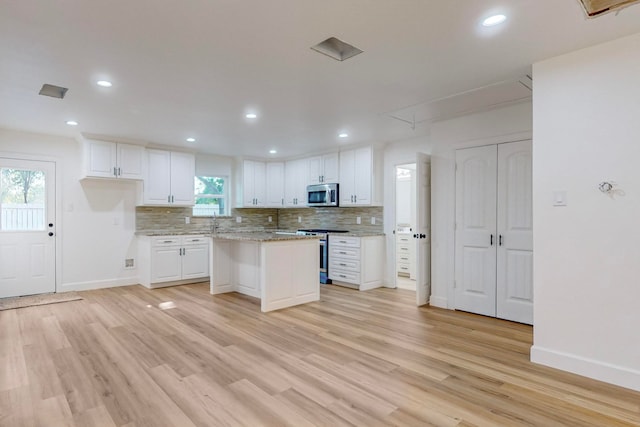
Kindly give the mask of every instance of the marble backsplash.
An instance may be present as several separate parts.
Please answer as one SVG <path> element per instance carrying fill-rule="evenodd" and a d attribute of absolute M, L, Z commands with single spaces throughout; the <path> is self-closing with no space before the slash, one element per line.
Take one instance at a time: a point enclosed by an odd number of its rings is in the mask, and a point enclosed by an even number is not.
<path fill-rule="evenodd" d="M 383 207 L 346 207 L 344 208 L 310 208 L 288 209 L 253 208 L 235 208 L 231 210 L 231 216 L 216 217 L 216 223 L 219 231 L 244 231 L 277 229 L 288 230 L 294 230 L 304 228 L 326 228 L 368 232 L 383 232 Z M 165 232 L 206 233 L 210 232 L 212 221 L 210 217 L 192 217 L 192 209 L 188 207 L 136 207 L 136 232 Z M 356 224 L 359 216 L 362 224 Z M 189 225 L 184 219 L 189 217 Z M 371 224 L 373 217 L 376 224 Z M 241 218 L 241 222 L 237 222 L 237 218 Z"/>

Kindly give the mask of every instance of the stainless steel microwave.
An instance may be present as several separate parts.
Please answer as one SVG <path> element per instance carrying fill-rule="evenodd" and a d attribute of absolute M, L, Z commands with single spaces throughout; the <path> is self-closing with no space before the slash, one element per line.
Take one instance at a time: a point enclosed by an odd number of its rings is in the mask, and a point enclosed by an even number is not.
<path fill-rule="evenodd" d="M 331 183 L 327 184 L 307 185 L 307 206 L 328 206 L 337 207 L 339 204 L 339 183 Z"/>

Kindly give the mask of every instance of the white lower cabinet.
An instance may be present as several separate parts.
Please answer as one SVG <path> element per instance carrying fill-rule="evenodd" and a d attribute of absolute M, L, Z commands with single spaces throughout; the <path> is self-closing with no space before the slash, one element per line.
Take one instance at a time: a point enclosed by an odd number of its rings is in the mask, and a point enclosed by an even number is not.
<path fill-rule="evenodd" d="M 350 287 L 361 290 L 367 290 L 382 286 L 384 258 L 384 236 L 372 236 L 360 237 L 337 235 L 328 235 L 329 249 L 329 277 L 334 284 Z"/>
<path fill-rule="evenodd" d="M 140 283 L 146 287 L 153 288 L 178 284 L 193 283 L 209 277 L 209 237 L 202 235 L 191 235 L 189 236 L 140 236 L 139 241 Z"/>
<path fill-rule="evenodd" d="M 396 236 L 396 268 L 398 273 L 408 276 L 410 279 L 415 280 L 415 239 L 412 238 L 411 234 L 399 233 Z"/>

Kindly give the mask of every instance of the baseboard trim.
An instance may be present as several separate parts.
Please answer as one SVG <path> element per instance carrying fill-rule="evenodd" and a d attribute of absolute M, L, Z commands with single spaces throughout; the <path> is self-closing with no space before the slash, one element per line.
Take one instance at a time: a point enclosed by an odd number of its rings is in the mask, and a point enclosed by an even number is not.
<path fill-rule="evenodd" d="M 57 292 L 79 291 L 101 289 L 115 287 L 127 286 L 139 284 L 138 277 L 130 277 L 132 278 L 113 279 L 93 281 L 68 283 L 57 286 L 56 291 Z"/>
<path fill-rule="evenodd" d="M 590 378 L 616 385 L 638 391 L 640 391 L 640 371 L 587 358 L 534 345 L 531 348 L 531 361 L 535 363 L 562 370 Z"/>
<path fill-rule="evenodd" d="M 429 300 L 429 305 L 435 307 L 441 308 L 448 309 L 447 300 L 446 298 L 432 295 Z"/>

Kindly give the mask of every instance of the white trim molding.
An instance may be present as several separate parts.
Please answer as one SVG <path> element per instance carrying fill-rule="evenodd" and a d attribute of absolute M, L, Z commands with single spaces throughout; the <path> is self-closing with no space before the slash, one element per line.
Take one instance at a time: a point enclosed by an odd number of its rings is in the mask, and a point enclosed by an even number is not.
<path fill-rule="evenodd" d="M 433 307 L 448 309 L 447 299 L 448 298 L 431 295 L 429 301 L 429 305 Z"/>
<path fill-rule="evenodd" d="M 130 278 L 126 278 L 102 280 L 81 282 L 66 283 L 57 287 L 57 292 L 80 291 L 100 289 L 134 285 L 139 285 L 139 281 L 137 277 L 132 277 Z"/>
<path fill-rule="evenodd" d="M 531 348 L 531 362 L 566 371 L 583 376 L 613 384 L 634 390 L 640 391 L 640 371 L 595 360 L 534 345 Z"/>

